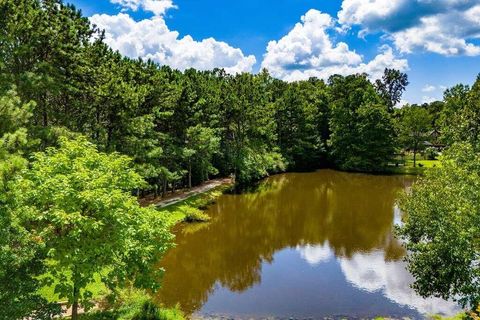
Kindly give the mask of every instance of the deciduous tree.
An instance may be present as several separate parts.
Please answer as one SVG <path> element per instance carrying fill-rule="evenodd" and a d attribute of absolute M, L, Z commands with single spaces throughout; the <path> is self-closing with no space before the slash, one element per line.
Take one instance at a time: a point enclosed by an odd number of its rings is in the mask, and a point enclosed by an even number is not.
<path fill-rule="evenodd" d="M 61 139 L 59 149 L 48 148 L 45 153 L 36 153 L 31 168 L 16 180 L 12 196 L 15 201 L 15 217 L 20 225 L 31 238 L 37 239 L 46 255 L 45 266 L 48 272 L 42 281 L 46 284 L 53 285 L 60 298 L 66 298 L 72 306 L 72 318 L 77 319 L 78 306 L 81 304 L 88 308 L 91 304 L 92 293 L 85 289 L 87 285 L 95 281 L 95 275 L 100 275 L 101 281 L 114 292 L 116 288 L 124 286 L 130 283 L 137 287 L 155 288 L 158 275 L 151 267 L 168 248 L 171 237 L 161 216 L 153 209 L 140 207 L 135 197 L 131 196 L 130 192 L 143 183 L 141 177 L 131 169 L 131 162 L 129 158 L 115 154 L 100 154 L 92 143 L 81 137 L 74 140 Z"/>

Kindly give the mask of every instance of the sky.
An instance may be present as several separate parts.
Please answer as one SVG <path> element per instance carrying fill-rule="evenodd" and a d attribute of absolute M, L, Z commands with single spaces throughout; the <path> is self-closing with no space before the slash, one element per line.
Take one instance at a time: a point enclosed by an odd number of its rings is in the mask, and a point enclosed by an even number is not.
<path fill-rule="evenodd" d="M 205 70 L 221 67 L 230 73 L 245 72 L 257 72 L 264 67 L 275 77 L 288 81 L 307 79 L 312 76 L 325 79 L 334 74 L 368 73 L 372 80 L 379 78 L 386 67 L 398 69 L 408 74 L 410 83 L 401 103 L 422 103 L 441 99 L 445 89 L 459 83 L 472 84 L 480 70 L 480 0 L 99 0 L 95 1 L 79 0 L 64 0 L 73 4 L 98 27 L 105 30 L 107 44 L 127 56 L 134 58 L 141 57 L 182 70 L 192 67 Z"/>

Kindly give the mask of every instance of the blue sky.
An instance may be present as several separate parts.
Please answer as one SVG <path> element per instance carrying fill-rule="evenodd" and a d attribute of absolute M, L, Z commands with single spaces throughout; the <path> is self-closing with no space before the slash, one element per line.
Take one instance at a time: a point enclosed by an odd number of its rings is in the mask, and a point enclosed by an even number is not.
<path fill-rule="evenodd" d="M 150 58 L 160 63 L 181 69 L 192 67 L 203 69 L 223 67 L 230 72 L 256 72 L 264 66 L 276 77 L 291 81 L 315 76 L 325 78 L 334 73 L 368 72 L 374 80 L 386 66 L 407 71 L 411 83 L 404 97 L 406 102 L 417 103 L 441 98 L 444 88 L 459 83 L 472 84 L 480 70 L 480 0 L 241 0 L 101 0 L 95 1 L 69 0 L 96 24 L 106 31 L 108 45 L 128 56 Z"/>

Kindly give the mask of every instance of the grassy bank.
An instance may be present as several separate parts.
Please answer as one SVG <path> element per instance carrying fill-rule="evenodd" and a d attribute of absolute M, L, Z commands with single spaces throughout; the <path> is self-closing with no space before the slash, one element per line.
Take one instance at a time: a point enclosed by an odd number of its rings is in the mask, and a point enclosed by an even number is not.
<path fill-rule="evenodd" d="M 212 189 L 204 193 L 198 194 L 186 199 L 180 201 L 174 204 L 158 209 L 158 211 L 164 214 L 167 218 L 168 224 L 173 227 L 175 225 L 182 222 L 195 222 L 208 221 L 209 217 L 204 214 L 203 211 L 209 205 L 215 202 L 217 198 L 221 196 L 226 191 L 233 186 L 230 184 L 225 184 Z"/>
<path fill-rule="evenodd" d="M 396 164 L 391 164 L 388 168 L 387 173 L 396 174 L 416 175 L 420 175 L 424 174 L 426 170 L 437 167 L 441 167 L 441 161 L 437 160 L 417 159 L 415 167 L 414 164 L 413 157 L 408 157 L 408 158 L 397 161 Z"/>
<path fill-rule="evenodd" d="M 172 308 L 160 308 L 153 304 L 149 295 L 143 290 L 128 289 L 120 291 L 119 297 L 115 303 L 109 305 L 106 299 L 103 307 L 108 311 L 94 311 L 81 315 L 80 319 L 85 320 L 113 320 L 151 319 L 174 320 L 181 320 L 185 319 L 185 315 L 183 313 L 178 307 Z"/>

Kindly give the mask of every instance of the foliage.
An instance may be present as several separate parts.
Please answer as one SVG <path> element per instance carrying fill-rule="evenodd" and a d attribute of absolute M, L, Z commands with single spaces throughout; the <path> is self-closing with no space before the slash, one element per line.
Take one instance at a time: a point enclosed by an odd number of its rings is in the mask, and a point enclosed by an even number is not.
<path fill-rule="evenodd" d="M 210 220 L 210 217 L 201 210 L 197 208 L 188 206 L 189 205 L 183 205 L 178 207 L 178 210 L 185 216 L 184 221 L 189 222 L 205 222 Z"/>
<path fill-rule="evenodd" d="M 192 162 L 196 164 L 201 174 L 201 178 L 202 182 L 208 180 L 209 174 L 215 174 L 219 172 L 211 164 L 213 155 L 218 152 L 220 140 L 215 134 L 214 129 L 202 127 L 201 125 L 196 125 L 198 126 L 188 128 L 186 132 L 186 146 L 184 150 L 184 156 L 188 159 L 189 167 L 189 189 L 192 185 L 191 177 L 192 171 Z"/>
<path fill-rule="evenodd" d="M 478 107 L 480 103 L 480 74 L 471 88 L 464 85 L 457 85 L 447 90 L 444 95 L 445 107 L 441 116 L 443 139 L 445 143 L 450 144 L 457 142 L 468 142 L 478 150 L 480 150 L 480 111 Z"/>
<path fill-rule="evenodd" d="M 295 169 L 306 169 L 317 168 L 325 158 L 326 148 L 326 141 L 329 135 L 328 118 L 329 114 L 328 99 L 328 92 L 327 87 L 322 80 L 312 79 L 291 84 L 286 86 L 280 98 L 275 102 L 278 142 L 281 152 L 286 159 L 289 167 Z"/>
<path fill-rule="evenodd" d="M 375 87 L 377 91 L 386 104 L 389 112 L 393 112 L 393 108 L 401 101 L 401 97 L 409 83 L 407 74 L 403 73 L 398 70 L 385 68 L 384 73 L 381 79 L 376 80 Z"/>
<path fill-rule="evenodd" d="M 446 147 L 456 142 L 467 142 L 480 151 L 480 78 L 471 88 L 460 84 L 446 91 L 444 101 L 394 110 L 408 84 L 408 77 L 399 71 L 386 69 L 383 77 L 373 83 L 363 74 L 346 76 L 334 75 L 326 82 L 315 78 L 289 83 L 273 78 L 264 70 L 257 74 L 228 74 L 223 70 L 199 71 L 191 69 L 182 72 L 147 61 L 127 58 L 112 50 L 104 43 L 102 33 L 73 7 L 58 0 L 5 0 L 0 2 L 0 171 L 0 250 L 1 308 L 20 307 L 9 318 L 22 318 L 32 310 L 39 310 L 46 302 L 35 295 L 39 280 L 56 287 L 59 295 L 73 302 L 80 300 L 87 304 L 92 294 L 87 285 L 95 281 L 95 275 L 113 291 L 122 286 L 133 276 L 134 285 L 149 287 L 147 265 L 166 249 L 169 238 L 165 224 L 199 216 L 197 209 L 212 199 L 200 196 L 159 211 L 139 208 L 132 194 L 139 196 L 148 192 L 165 195 L 170 191 L 195 185 L 214 176 L 234 176 L 238 184 L 248 184 L 275 172 L 311 169 L 330 165 L 345 170 L 368 171 L 389 171 L 388 164 L 398 147 L 413 149 L 415 156 L 425 140 L 438 140 L 427 135 L 434 130 Z M 17 173 L 28 167 L 30 157 L 34 161 L 21 178 Z M 400 139 L 395 142 L 394 120 Z M 15 280 L 9 284 L 7 276 Z"/>
<path fill-rule="evenodd" d="M 330 121 L 331 136 L 329 142 L 332 160 L 341 168 L 345 170 L 354 170 L 369 171 L 382 170 L 386 165 L 393 154 L 394 148 L 394 129 L 392 119 L 385 106 L 381 105 L 372 85 L 364 75 L 345 76 L 335 76 L 330 79 L 331 91 L 331 97 L 333 105 Z"/>
<path fill-rule="evenodd" d="M 168 310 L 158 308 L 155 304 L 150 301 L 146 301 L 143 305 L 141 309 L 131 320 L 180 320 L 184 319 L 183 313 L 177 309 L 172 309 Z"/>
<path fill-rule="evenodd" d="M 151 305 L 150 309 L 155 308 L 157 312 L 153 315 L 161 319 L 170 320 L 182 320 L 185 318 L 183 313 L 179 309 L 178 307 L 166 309 L 167 308 L 159 308 L 153 304 L 150 296 L 145 291 L 132 288 L 120 289 L 114 304 L 110 304 L 106 300 L 102 305 L 101 309 L 107 309 L 105 310 L 100 310 L 89 312 L 80 316 L 80 320 L 130 320 L 141 315 L 143 309 L 146 304 Z"/>
<path fill-rule="evenodd" d="M 115 154 L 108 155 L 98 152 L 95 147 L 84 138 L 73 140 L 61 139 L 59 149 L 48 148 L 45 153 L 37 153 L 31 169 L 14 182 L 15 186 L 12 196 L 15 201 L 15 216 L 24 231 L 41 244 L 47 259 L 45 265 L 49 273 L 41 281 L 48 285 L 58 280 L 54 290 L 76 308 L 79 301 L 86 308 L 90 307 L 92 293 L 85 289 L 88 284 L 94 282 L 94 276 L 100 273 L 102 282 L 113 291 L 131 281 L 136 286 L 154 289 L 157 285 L 154 279 L 159 276 L 149 270 L 151 266 L 169 246 L 170 235 L 165 227 L 165 223 L 153 209 L 140 207 L 135 199 L 128 192 L 142 183 L 141 177 L 130 168 L 130 160 L 126 157 Z"/>
<path fill-rule="evenodd" d="M 40 253 L 41 245 L 29 234 L 19 226 L 16 217 L 9 208 L 12 201 L 10 194 L 9 184 L 20 171 L 26 167 L 27 161 L 22 157 L 29 143 L 26 126 L 31 116 L 34 103 L 22 104 L 15 91 L 11 89 L 0 97 L 0 311 L 0 319 L 19 319 L 28 317 L 32 319 L 49 319 L 54 315 L 59 313 L 59 308 L 40 297 L 37 293 L 40 284 L 36 277 L 43 272 L 43 267 L 38 258 L 42 257 Z"/>
<path fill-rule="evenodd" d="M 179 202 L 163 208 L 158 210 L 167 217 L 169 225 L 173 225 L 182 221 L 186 221 L 186 211 L 192 211 L 196 209 L 203 210 L 209 205 L 215 202 L 225 191 L 232 186 L 228 184 L 225 184 L 204 193 L 199 194 L 188 198 Z M 209 220 L 210 218 L 205 214 L 205 219 Z"/>
<path fill-rule="evenodd" d="M 480 187 L 480 157 L 469 144 L 459 144 L 452 147 L 442 160 L 442 167 L 428 171 L 425 179 L 414 185 L 409 195 L 405 195 L 400 203 L 401 207 L 407 214 L 404 225 L 400 229 L 400 234 L 405 241 L 409 254 L 407 260 L 409 264 L 409 269 L 416 279 L 414 286 L 417 292 L 423 296 L 437 296 L 459 300 L 465 306 L 477 305 L 480 300 L 480 271 L 478 263 L 480 256 L 480 244 L 478 236 L 480 232 L 478 223 L 480 216 L 480 202 L 478 191 Z"/>
<path fill-rule="evenodd" d="M 416 156 L 419 150 L 424 149 L 424 143 L 428 138 L 428 134 L 430 130 L 430 125 L 431 121 L 429 113 L 424 107 L 418 106 L 406 106 L 401 110 L 402 116 L 398 124 L 399 138 L 401 144 L 404 148 L 412 150 L 414 155 L 414 168 L 416 165 Z"/>
<path fill-rule="evenodd" d="M 439 154 L 437 150 L 435 148 L 429 147 L 425 149 L 425 156 L 427 160 L 436 160 Z"/>

